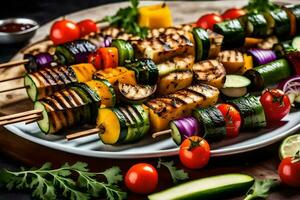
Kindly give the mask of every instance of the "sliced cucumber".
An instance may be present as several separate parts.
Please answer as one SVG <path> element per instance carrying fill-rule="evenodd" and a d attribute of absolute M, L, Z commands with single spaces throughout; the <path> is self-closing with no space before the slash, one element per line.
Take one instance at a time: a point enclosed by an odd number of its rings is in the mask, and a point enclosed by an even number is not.
<path fill-rule="evenodd" d="M 226 80 L 224 85 L 222 89 L 221 90 L 222 94 L 229 97 L 240 97 L 245 95 L 246 93 L 247 95 L 247 85 L 248 87 L 251 83 L 251 81 L 247 78 L 243 76 L 239 75 L 226 75 Z"/>
<path fill-rule="evenodd" d="M 292 41 L 292 47 L 298 51 L 300 51 L 300 36 L 296 36 Z"/>
<path fill-rule="evenodd" d="M 26 91 L 28 96 L 32 101 L 36 101 L 37 100 L 39 95 L 38 86 L 35 84 L 39 82 L 36 80 L 32 80 L 35 78 L 30 75 L 31 74 L 26 74 L 24 78 L 24 86 L 26 87 Z"/>
<path fill-rule="evenodd" d="M 172 120 L 169 125 L 169 126 L 171 130 L 171 134 L 172 138 L 174 141 L 178 146 L 182 143 L 183 139 L 181 135 L 180 131 L 177 127 L 176 125 Z"/>
<path fill-rule="evenodd" d="M 219 175 L 200 179 L 188 182 L 171 188 L 148 196 L 149 200 L 172 200 L 195 199 L 199 200 L 214 199 L 222 199 L 224 194 L 238 194 L 236 195 L 242 194 L 248 190 L 254 182 L 254 178 L 250 176 L 243 174 L 226 174 L 224 175 Z"/>
<path fill-rule="evenodd" d="M 114 39 L 112 42 L 111 46 L 114 47 L 116 47 L 118 50 L 119 60 L 118 58 L 119 64 L 119 66 L 124 66 L 126 60 L 132 60 L 134 57 L 134 51 L 132 45 L 128 42 L 124 40 L 120 39 Z"/>
<path fill-rule="evenodd" d="M 129 112 L 125 107 L 119 107 L 118 110 L 122 113 L 126 120 L 126 124 L 128 129 L 127 135 L 124 141 L 124 143 L 129 143 L 133 141 L 137 138 L 139 134 L 138 131 L 138 126 L 136 120 Z"/>
<path fill-rule="evenodd" d="M 34 104 L 34 110 L 42 110 L 42 119 L 38 121 L 38 125 L 42 132 L 46 134 L 51 134 L 55 132 L 52 121 L 49 117 L 49 114 L 50 110 L 46 107 L 44 103 L 39 101 L 36 101 Z"/>
<path fill-rule="evenodd" d="M 257 97 L 253 96 L 246 96 L 236 99 L 227 101 L 231 104 L 238 109 L 241 115 L 242 121 L 242 127 L 244 130 L 251 129 L 255 129 L 262 128 L 266 127 L 266 120 L 264 110 L 262 105 Z"/>
<path fill-rule="evenodd" d="M 150 126 L 149 111 L 146 109 L 141 105 L 132 105 L 131 107 L 138 113 L 141 119 L 142 123 L 141 125 L 142 127 L 140 139 L 143 137 L 149 132 Z"/>

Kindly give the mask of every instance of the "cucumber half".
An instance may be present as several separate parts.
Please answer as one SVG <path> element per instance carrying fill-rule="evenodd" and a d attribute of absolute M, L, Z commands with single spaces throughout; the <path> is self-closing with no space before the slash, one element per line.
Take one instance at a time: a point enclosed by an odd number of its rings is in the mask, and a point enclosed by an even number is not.
<path fill-rule="evenodd" d="M 300 51 L 300 36 L 296 36 L 292 41 L 292 47 L 298 51 Z"/>
<path fill-rule="evenodd" d="M 239 75 L 226 75 L 226 80 L 224 85 L 222 89 L 221 90 L 222 94 L 223 94 L 228 97 L 240 97 L 245 95 L 246 93 L 247 95 L 247 85 L 248 87 L 251 83 L 251 81 L 247 78 L 243 76 Z"/>
<path fill-rule="evenodd" d="M 42 110 L 42 119 L 38 121 L 38 125 L 42 132 L 46 134 L 50 134 L 55 132 L 52 122 L 52 121 L 49 117 L 49 111 L 48 111 L 43 103 L 39 101 L 36 101 L 34 104 L 34 109 L 37 110 Z"/>
<path fill-rule="evenodd" d="M 28 96 L 32 101 L 36 101 L 38 99 L 39 91 L 38 93 L 38 88 L 35 81 L 32 78 L 29 74 L 26 74 L 24 78 L 24 86 L 26 87 L 26 91 Z"/>
<path fill-rule="evenodd" d="M 250 176 L 243 174 L 224 174 L 226 175 L 221 175 L 204 178 L 188 182 L 154 194 L 149 195 L 148 198 L 151 200 L 164 200 L 195 199 L 199 200 L 214 199 L 220 199 L 226 194 L 241 194 L 249 189 L 254 182 L 254 178 Z"/>

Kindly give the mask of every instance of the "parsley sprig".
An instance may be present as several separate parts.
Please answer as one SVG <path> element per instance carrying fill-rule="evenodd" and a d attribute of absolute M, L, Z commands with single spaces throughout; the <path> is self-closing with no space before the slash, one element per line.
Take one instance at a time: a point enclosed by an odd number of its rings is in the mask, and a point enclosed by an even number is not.
<path fill-rule="evenodd" d="M 174 165 L 174 161 L 168 161 L 170 162 L 162 161 L 160 158 L 158 162 L 157 168 L 161 168 L 161 166 L 165 166 L 169 171 L 171 175 L 172 179 L 175 184 L 181 181 L 187 180 L 189 178 L 187 173 L 182 169 L 177 169 Z"/>
<path fill-rule="evenodd" d="M 130 0 L 131 4 L 131 6 L 124 8 L 120 8 L 115 15 L 111 16 L 106 16 L 103 20 L 102 18 L 101 22 L 107 22 L 112 26 L 119 27 L 117 28 L 122 28 L 128 33 L 139 36 L 139 37 L 144 38 L 146 37 L 148 33 L 148 29 L 145 27 L 140 27 L 138 24 L 138 18 L 139 14 L 138 9 L 139 0 Z"/>
<path fill-rule="evenodd" d="M 243 199 L 246 200 L 251 200 L 255 199 L 260 198 L 266 199 L 268 196 L 270 192 L 270 190 L 280 184 L 279 183 L 279 182 L 273 179 L 268 179 L 264 180 L 255 180 L 254 184 L 253 185 L 249 190 L 247 193 L 247 196 Z"/>
<path fill-rule="evenodd" d="M 249 0 L 249 2 L 247 6 L 246 7 L 247 11 L 250 13 L 259 13 L 267 11 L 273 10 L 278 7 L 278 6 L 274 4 L 269 0 Z"/>
<path fill-rule="evenodd" d="M 113 167 L 103 172 L 95 173 L 89 171 L 86 163 L 78 162 L 70 166 L 68 162 L 57 169 L 52 169 L 51 163 L 45 163 L 41 168 L 37 169 L 33 168 L 29 170 L 25 170 L 24 168 L 17 172 L 7 170 L 3 170 L 0 175 L 2 184 L 3 182 L 10 191 L 14 188 L 23 190 L 25 189 L 32 190 L 32 196 L 42 200 L 56 200 L 58 195 L 71 200 L 87 200 L 93 197 L 98 197 L 104 193 L 105 193 L 108 200 L 120 200 L 126 198 L 126 193 L 121 190 L 117 185 L 123 178 L 118 167 Z M 98 176 L 104 176 L 107 181 L 105 182 L 98 181 Z M 74 177 L 78 177 L 75 180 Z"/>

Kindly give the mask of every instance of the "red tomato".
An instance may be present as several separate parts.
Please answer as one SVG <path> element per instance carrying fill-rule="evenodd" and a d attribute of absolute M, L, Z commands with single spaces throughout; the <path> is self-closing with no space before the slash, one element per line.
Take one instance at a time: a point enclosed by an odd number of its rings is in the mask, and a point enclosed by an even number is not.
<path fill-rule="evenodd" d="M 81 37 L 87 35 L 91 33 L 95 33 L 98 32 L 97 24 L 92 20 L 90 19 L 85 19 L 87 20 L 83 20 L 77 23 L 78 27 L 79 26 L 81 34 Z"/>
<path fill-rule="evenodd" d="M 72 21 L 64 19 L 63 19 L 55 22 L 52 26 L 50 32 L 50 38 L 53 42 L 56 45 L 72 41 L 80 38 L 80 30 L 76 23 L 75 23 Z"/>
<path fill-rule="evenodd" d="M 227 10 L 222 14 L 222 18 L 225 20 L 235 19 L 240 17 L 246 14 L 245 10 L 237 8 L 232 8 Z"/>
<path fill-rule="evenodd" d="M 188 168 L 193 169 L 198 169 L 204 167 L 208 163 L 210 156 L 210 147 L 206 140 L 201 138 L 197 136 L 193 136 L 184 140 L 180 147 L 179 156 L 180 159 L 183 165 Z"/>
<path fill-rule="evenodd" d="M 227 137 L 231 138 L 234 137 L 238 136 L 241 126 L 241 117 L 239 111 L 237 110 L 232 106 L 228 104 L 221 104 L 216 107 L 221 111 L 221 112 L 223 116 L 226 123 L 226 129 Z"/>
<path fill-rule="evenodd" d="M 272 89 L 270 90 L 266 90 L 262 95 L 260 99 L 261 104 L 262 103 L 265 114 L 268 121 L 279 121 L 284 117 L 290 112 L 291 105 L 288 96 L 284 94 L 284 92 L 278 89 Z"/>
<path fill-rule="evenodd" d="M 93 64 L 96 69 L 98 70 L 102 69 L 103 65 L 103 60 L 100 54 L 101 53 L 95 52 L 93 53 L 91 53 L 88 57 L 88 63 L 89 63 Z"/>
<path fill-rule="evenodd" d="M 140 163 L 131 167 L 126 174 L 125 179 L 125 183 L 127 188 L 131 190 L 133 192 L 141 194 L 147 194 L 152 193 L 155 189 L 157 185 L 158 181 L 158 174 L 156 170 L 152 165 L 145 163 Z"/>
<path fill-rule="evenodd" d="M 198 19 L 197 24 L 196 22 L 196 27 L 199 27 L 205 29 L 210 29 L 212 30 L 214 26 L 214 24 L 218 23 L 223 21 L 222 17 L 220 15 L 213 13 L 209 14 L 204 15 Z"/>
<path fill-rule="evenodd" d="M 300 187 L 300 158 L 299 156 L 296 158 L 297 157 L 293 158 L 289 157 L 282 160 L 280 164 L 278 169 L 278 173 L 282 182 L 290 186 L 296 187 Z"/>

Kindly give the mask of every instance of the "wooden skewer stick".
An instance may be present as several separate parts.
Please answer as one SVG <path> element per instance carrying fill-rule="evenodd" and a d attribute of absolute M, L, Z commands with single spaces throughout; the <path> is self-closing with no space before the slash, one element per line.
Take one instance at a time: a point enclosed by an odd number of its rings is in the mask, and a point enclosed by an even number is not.
<path fill-rule="evenodd" d="M 152 133 L 152 138 L 155 138 L 162 135 L 169 134 L 171 133 L 171 129 L 167 129 L 169 130 L 160 131 L 153 134 Z"/>
<path fill-rule="evenodd" d="M 29 60 L 28 59 L 24 59 L 24 60 L 13 61 L 5 63 L 0 64 L 0 68 L 8 68 L 19 65 L 25 64 L 29 62 Z"/>
<path fill-rule="evenodd" d="M 67 135 L 66 138 L 68 141 L 83 137 L 93 135 L 98 133 L 100 133 L 98 132 L 102 130 L 99 128 L 94 128 L 92 129 L 91 129 L 84 131 L 79 132 L 72 134 Z"/>
<path fill-rule="evenodd" d="M 0 122 L 0 126 L 2 126 L 15 123 L 22 122 L 34 119 L 40 118 L 42 116 L 39 114 L 34 114 L 32 115 L 25 116 L 23 117 L 17 118 L 10 120 L 8 120 Z"/>
<path fill-rule="evenodd" d="M 18 118 L 31 115 L 35 114 L 39 114 L 39 116 L 42 112 L 42 110 L 30 110 L 32 111 L 27 111 L 15 114 L 4 116 L 0 117 L 0 122 L 9 120 Z"/>
<path fill-rule="evenodd" d="M 26 126 L 27 125 L 38 121 L 42 119 L 42 116 L 34 119 L 33 119 L 25 121 Z"/>
<path fill-rule="evenodd" d="M 23 89 L 27 88 L 27 86 L 19 86 L 17 87 L 11 88 L 3 90 L 0 91 L 0 93 L 3 93 L 12 91 L 16 90 Z"/>
<path fill-rule="evenodd" d="M 9 81 L 14 80 L 20 79 L 25 77 L 22 75 L 23 76 L 19 76 L 5 79 L 0 80 L 0 83 Z"/>

